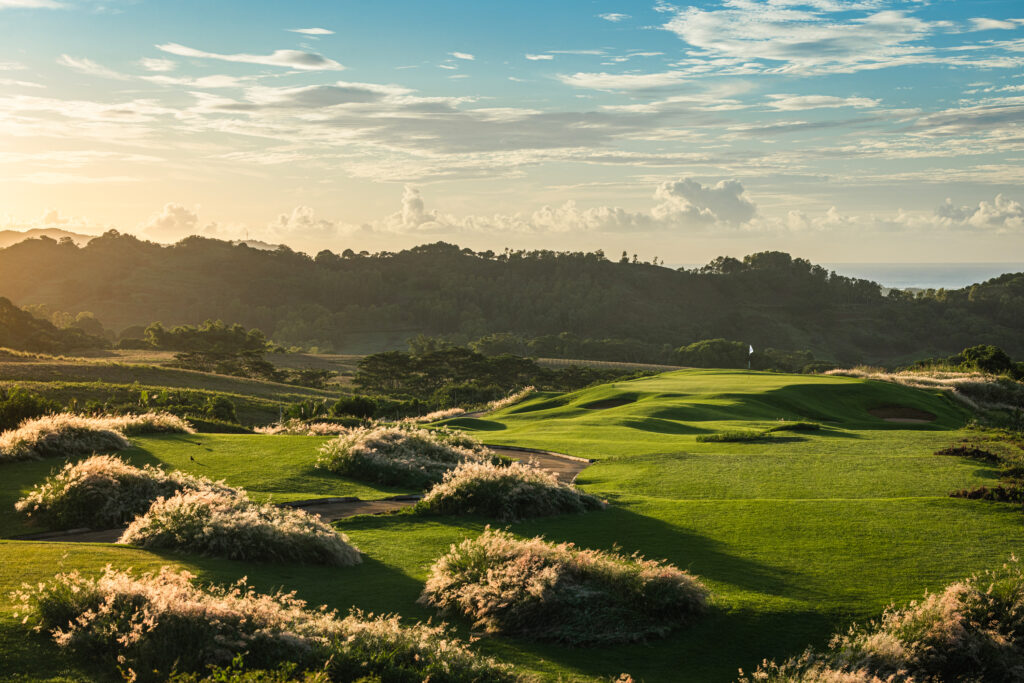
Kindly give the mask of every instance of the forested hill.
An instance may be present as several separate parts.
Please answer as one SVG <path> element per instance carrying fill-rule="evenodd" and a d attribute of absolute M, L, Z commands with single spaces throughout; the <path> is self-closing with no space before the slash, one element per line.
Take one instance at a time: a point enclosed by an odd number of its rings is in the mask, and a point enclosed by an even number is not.
<path fill-rule="evenodd" d="M 166 325 L 220 319 L 262 329 L 275 342 L 344 350 L 351 340 L 370 333 L 448 335 L 470 339 L 494 332 L 511 332 L 532 337 L 565 333 L 596 339 L 632 339 L 675 347 L 697 340 L 718 337 L 748 341 L 760 347 L 813 350 L 817 356 L 842 362 L 894 360 L 952 353 L 972 344 L 995 343 L 1017 357 L 1024 354 L 1024 274 L 1010 274 L 964 289 L 911 295 L 897 290 L 884 297 L 876 283 L 844 277 L 783 253 L 765 252 L 742 259 L 721 258 L 698 270 L 678 271 L 653 265 L 609 260 L 601 253 L 525 252 L 477 253 L 441 242 L 396 253 L 365 254 L 320 252 L 315 258 L 283 248 L 264 251 L 195 236 L 167 247 L 111 232 L 80 247 L 65 240 L 33 239 L 0 250 L 0 294 L 20 305 L 41 304 L 68 312 L 90 311 L 110 329 L 161 321 Z"/>

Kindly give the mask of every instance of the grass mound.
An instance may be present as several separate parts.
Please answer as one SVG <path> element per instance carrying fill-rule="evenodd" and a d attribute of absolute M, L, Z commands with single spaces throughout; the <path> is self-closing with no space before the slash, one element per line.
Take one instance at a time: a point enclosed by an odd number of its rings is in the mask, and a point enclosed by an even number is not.
<path fill-rule="evenodd" d="M 506 522 L 528 518 L 569 513 L 579 513 L 603 508 L 604 504 L 599 498 L 582 492 L 574 486 L 560 482 L 554 474 L 517 462 L 507 466 L 499 466 L 489 463 L 467 462 L 446 473 L 442 482 L 432 487 L 414 509 L 422 514 L 478 515 Z"/>
<path fill-rule="evenodd" d="M 708 592 L 698 579 L 668 563 L 594 550 L 580 549 L 569 543 L 552 544 L 539 537 L 522 541 L 506 532 L 488 529 L 477 538 L 465 540 L 435 562 L 419 602 L 439 609 L 444 614 L 463 616 L 488 633 L 500 633 L 576 645 L 589 645 L 643 640 L 653 636 L 663 636 L 673 628 L 687 623 L 706 609 Z"/>
<path fill-rule="evenodd" d="M 228 587 L 198 586 L 189 572 L 175 572 L 164 566 L 159 573 L 134 574 L 107 567 L 98 578 L 87 578 L 76 572 L 58 574 L 51 580 L 23 588 L 14 595 L 18 611 L 35 630 L 47 633 L 59 647 L 101 663 L 131 669 L 143 680 L 166 680 L 169 671 L 198 672 L 210 666 L 226 666 L 244 652 L 248 667 L 272 669 L 291 662 L 304 669 L 328 670 L 331 681 L 350 681 L 373 674 L 390 681 L 434 680 L 461 683 L 484 681 L 511 683 L 519 679 L 509 668 L 473 652 L 463 643 L 451 637 L 445 627 L 417 624 L 407 628 L 395 617 L 371 617 L 355 611 L 345 618 L 323 608 L 314 611 L 292 593 L 261 594 L 242 581 Z"/>
<path fill-rule="evenodd" d="M 764 432 L 749 430 L 728 430 L 710 434 L 701 434 L 696 437 L 696 441 L 704 443 L 733 442 L 751 442 L 766 441 L 772 439 Z"/>
<path fill-rule="evenodd" d="M 50 476 L 15 504 L 16 510 L 53 529 L 65 529 L 84 526 L 99 529 L 112 528 L 126 523 L 148 510 L 157 498 L 171 496 L 180 491 L 229 491 L 223 484 L 176 471 L 169 473 L 150 465 L 138 469 L 115 456 L 97 455 L 76 463 L 68 463 L 58 472 Z"/>
<path fill-rule="evenodd" d="M 835 636 L 823 652 L 806 651 L 803 656 L 782 663 L 766 662 L 749 678 L 740 678 L 745 683 L 756 681 L 788 681 L 847 680 L 842 678 L 813 678 L 819 671 L 829 671 L 845 675 L 860 675 L 853 681 L 977 681 L 1008 682 L 1024 680 L 1024 572 L 1018 560 L 1014 560 L 998 570 L 950 584 L 941 593 L 931 593 L 903 608 L 889 607 L 877 621 L 852 626 L 845 634 Z"/>
<path fill-rule="evenodd" d="M 0 433 L 0 462 L 60 456 L 70 457 L 102 451 L 122 450 L 131 446 L 126 436 L 152 433 L 193 433 L 194 429 L 184 420 L 168 413 L 150 413 L 135 415 L 89 417 L 68 413 L 62 413 L 25 421 L 16 429 Z"/>
<path fill-rule="evenodd" d="M 464 462 L 483 462 L 507 463 L 512 460 L 493 453 L 474 438 L 461 432 L 441 429 L 430 431 L 407 424 L 354 429 L 323 445 L 317 465 L 342 476 L 388 485 L 400 485 L 427 488 L 440 482 L 446 473 Z"/>
<path fill-rule="evenodd" d="M 283 508 L 251 501 L 244 491 L 196 491 L 180 492 L 168 498 L 157 499 L 145 514 L 135 519 L 117 542 L 157 550 L 172 550 L 238 560 L 281 561 L 339 566 L 350 566 L 362 562 L 359 551 L 347 543 L 348 539 L 315 516 L 299 509 Z"/>

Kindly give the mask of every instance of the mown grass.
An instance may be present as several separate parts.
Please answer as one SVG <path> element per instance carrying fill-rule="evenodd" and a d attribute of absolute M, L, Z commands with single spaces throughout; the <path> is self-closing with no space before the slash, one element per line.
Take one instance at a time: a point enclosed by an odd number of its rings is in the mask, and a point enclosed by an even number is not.
<path fill-rule="evenodd" d="M 734 681 L 739 666 L 749 671 L 763 658 L 781 658 L 824 643 L 830 633 L 879 614 L 890 601 L 905 602 L 969 574 L 997 566 L 1024 545 L 1024 517 L 1017 505 L 949 498 L 948 491 L 993 482 L 998 472 L 992 464 L 932 454 L 964 436 L 965 412 L 944 397 L 897 386 L 836 377 L 811 377 L 725 371 L 684 371 L 581 391 L 558 398 L 543 394 L 482 419 L 466 420 L 463 428 L 477 427 L 487 443 L 538 447 L 599 460 L 577 478 L 584 491 L 609 499 L 612 507 L 599 514 L 541 518 L 510 525 L 513 533 L 608 550 L 614 547 L 670 562 L 702 577 L 714 597 L 708 618 L 665 639 L 644 644 L 577 649 L 501 637 L 481 640 L 482 649 L 550 679 L 586 680 L 627 671 L 646 681 Z M 0 595 L 19 582 L 52 575 L 58 563 L 98 572 L 104 563 L 148 569 L 168 560 L 192 568 L 208 579 L 232 580 L 246 574 L 261 590 L 283 586 L 312 601 L 426 618 L 430 613 L 415 604 L 432 562 L 453 544 L 483 531 L 485 520 L 399 515 L 347 519 L 336 524 L 365 555 L 365 564 L 345 570 L 236 563 L 148 553 L 126 548 L 20 543 L 0 543 Z M 136 456 L 216 477 L 254 491 L 283 492 L 354 484 L 308 470 L 316 456 L 317 437 L 201 436 L 142 438 Z M 14 658 L 0 665 L 0 677 L 18 669 L 53 675 L 66 665 L 47 648 L 30 644 L 9 615 L 0 616 L 0 647 Z M 780 420 L 821 422 L 820 431 L 775 434 L 771 443 L 697 443 L 696 435 L 735 429 L 765 430 Z M 931 424 L 890 424 L 868 414 L 870 407 L 904 405 L 936 414 Z M 587 410 L 579 405 L 612 399 L 626 392 L 638 401 L 604 410 Z"/>

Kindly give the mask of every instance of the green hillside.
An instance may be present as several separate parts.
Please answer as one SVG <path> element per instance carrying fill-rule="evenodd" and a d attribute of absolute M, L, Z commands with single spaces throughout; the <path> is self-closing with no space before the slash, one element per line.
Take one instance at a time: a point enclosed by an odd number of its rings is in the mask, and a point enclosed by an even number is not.
<path fill-rule="evenodd" d="M 598 460 L 578 477 L 579 484 L 613 503 L 607 511 L 511 524 L 512 532 L 605 549 L 615 547 L 671 562 L 702 577 L 714 594 L 709 618 L 651 643 L 581 650 L 504 638 L 483 638 L 480 648 L 548 678 L 591 680 L 627 671 L 640 681 L 733 681 L 739 666 L 750 671 L 761 659 L 795 654 L 853 620 L 872 617 L 891 601 L 904 602 L 965 575 L 997 565 L 1024 546 L 1024 525 L 1019 506 L 949 497 L 948 491 L 994 481 L 996 469 L 979 462 L 932 453 L 958 439 L 969 416 L 947 397 L 894 385 L 847 378 L 724 371 L 681 371 L 559 395 L 544 394 L 486 417 L 451 420 L 450 424 L 473 431 L 487 443 L 539 447 Z M 0 541 L 0 597 L 23 581 L 38 581 L 59 566 L 97 572 L 105 563 L 148 569 L 169 562 L 188 567 L 204 578 L 227 582 L 246 574 L 259 588 L 285 587 L 308 599 L 343 609 L 354 606 L 421 619 L 432 613 L 414 604 L 431 562 L 463 537 L 481 532 L 487 520 L 419 517 L 404 514 L 346 519 L 336 524 L 367 556 L 360 568 L 332 569 L 218 561 L 98 545 Z M 371 498 L 374 491 L 343 479 L 329 480 L 310 468 L 318 440 L 306 437 L 206 436 L 143 438 L 131 456 L 217 477 L 275 497 L 349 491 Z M 0 648 L 13 654 L 0 665 L 0 678 L 20 670 L 48 676 L 66 673 L 82 681 L 99 674 L 66 662 L 47 646 L 26 638 L 8 610 L 0 615 Z M 779 425 L 779 420 L 812 420 L 823 426 L 814 432 L 773 432 L 767 440 L 749 443 L 699 443 L 698 436 L 734 429 L 757 430 Z M 3 467 L 4 506 L 32 478 L 41 477 L 54 462 Z M 883 414 L 933 415 L 934 421 L 891 423 L 874 413 Z"/>

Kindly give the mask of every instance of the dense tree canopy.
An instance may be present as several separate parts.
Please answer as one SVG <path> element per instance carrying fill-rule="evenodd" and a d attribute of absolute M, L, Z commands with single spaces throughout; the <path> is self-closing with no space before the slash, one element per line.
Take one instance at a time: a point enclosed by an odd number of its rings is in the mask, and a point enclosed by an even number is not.
<path fill-rule="evenodd" d="M 1024 273 L 1006 275 L 965 289 L 885 294 L 876 283 L 841 276 L 782 252 L 766 252 L 739 259 L 722 257 L 696 270 L 676 270 L 642 263 L 610 261 L 601 253 L 537 251 L 475 252 L 442 242 L 393 253 L 320 252 L 315 258 L 284 248 L 269 252 L 195 236 L 167 248 L 112 231 L 82 247 L 39 238 L 0 250 L 0 292 L 20 305 L 43 304 L 66 311 L 90 311 L 108 327 L 120 329 L 158 319 L 173 325 L 223 318 L 260 330 L 276 342 L 341 350 L 381 350 L 421 333 L 462 343 L 487 338 L 485 353 L 526 353 L 539 356 L 562 355 L 568 349 L 583 356 L 602 349 L 622 360 L 634 360 L 640 351 L 675 349 L 703 339 L 721 338 L 754 344 L 755 348 L 808 349 L 817 357 L 844 362 L 899 362 L 949 353 L 977 344 L 996 344 L 1017 357 L 1024 354 Z M 526 340 L 526 349 L 501 334 L 512 332 Z M 584 339 L 606 342 L 587 347 Z"/>

